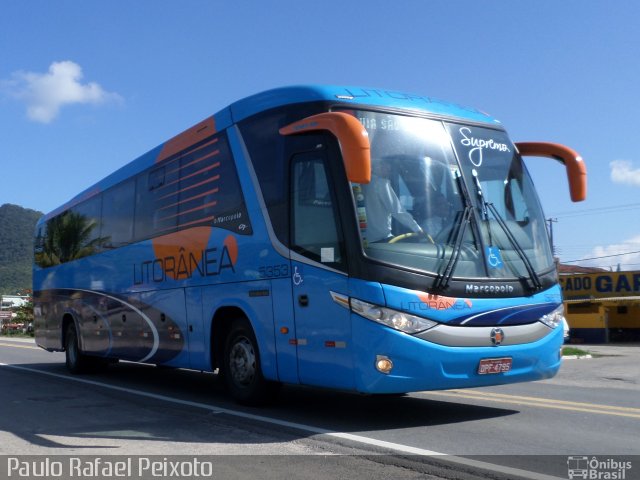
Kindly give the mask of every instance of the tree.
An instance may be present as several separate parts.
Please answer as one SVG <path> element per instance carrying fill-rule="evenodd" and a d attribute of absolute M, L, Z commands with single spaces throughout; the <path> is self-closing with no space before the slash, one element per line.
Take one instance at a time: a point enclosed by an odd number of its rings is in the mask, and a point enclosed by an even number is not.
<path fill-rule="evenodd" d="M 87 256 L 96 253 L 101 245 L 108 239 L 99 237 L 93 237 L 93 233 L 98 224 L 95 220 L 74 211 L 68 211 L 49 220 L 46 226 L 46 233 L 42 241 L 42 246 L 37 248 L 35 256 L 36 262 L 42 267 L 49 267 Z"/>
<path fill-rule="evenodd" d="M 33 259 L 33 233 L 37 220 L 42 216 L 41 212 L 23 208 L 17 205 L 5 204 L 0 207 L 0 249 L 0 294 L 15 294 L 20 290 L 31 287 L 31 275 Z"/>
<path fill-rule="evenodd" d="M 26 323 L 34 321 L 34 309 L 33 302 L 30 298 L 28 301 L 20 306 L 13 309 L 14 313 L 17 313 L 15 318 L 18 323 Z"/>

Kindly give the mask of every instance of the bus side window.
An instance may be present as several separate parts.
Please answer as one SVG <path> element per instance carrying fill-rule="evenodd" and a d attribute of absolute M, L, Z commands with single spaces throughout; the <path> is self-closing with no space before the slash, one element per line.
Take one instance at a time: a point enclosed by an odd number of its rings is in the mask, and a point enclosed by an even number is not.
<path fill-rule="evenodd" d="M 165 182 L 165 167 L 161 167 L 153 170 L 149 173 L 148 184 L 148 190 L 150 191 L 154 190 L 163 186 Z"/>
<path fill-rule="evenodd" d="M 108 249 L 117 248 L 125 245 L 131 242 L 133 237 L 135 195 L 135 182 L 132 179 L 104 192 L 103 197 L 102 226 L 101 236 L 103 239 L 103 248 Z"/>
<path fill-rule="evenodd" d="M 292 222 L 291 244 L 294 251 L 315 261 L 330 265 L 335 268 L 340 268 L 344 266 L 343 242 L 338 229 L 338 218 L 329 180 L 323 159 L 314 154 L 303 154 L 295 156 L 292 166 L 292 188 L 291 192 Z"/>
<path fill-rule="evenodd" d="M 69 221 L 65 230 L 66 248 L 68 252 L 68 261 L 98 253 L 102 247 L 103 239 L 100 234 L 101 228 L 102 195 L 96 195 L 74 207 L 67 213 Z"/>
<path fill-rule="evenodd" d="M 135 206 L 134 237 L 136 241 L 143 240 L 152 237 L 153 233 L 154 200 L 150 192 L 153 184 L 151 177 L 148 173 L 144 173 L 136 178 L 135 198 Z"/>
<path fill-rule="evenodd" d="M 137 176 L 135 208 L 135 240 L 139 241 L 175 231 L 177 219 L 177 194 L 179 186 L 179 162 L 175 160 L 166 165 Z"/>

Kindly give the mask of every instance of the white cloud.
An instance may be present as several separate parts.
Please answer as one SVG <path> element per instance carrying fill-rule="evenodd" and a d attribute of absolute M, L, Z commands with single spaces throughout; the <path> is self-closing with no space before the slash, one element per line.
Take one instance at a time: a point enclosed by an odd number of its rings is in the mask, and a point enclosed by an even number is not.
<path fill-rule="evenodd" d="M 623 270 L 639 270 L 638 265 L 640 265 L 640 253 L 628 253 L 631 252 L 640 252 L 640 235 L 620 243 L 604 246 L 597 246 L 588 254 L 582 258 L 589 258 L 592 260 L 584 260 L 578 264 L 585 266 L 595 266 L 608 269 L 613 267 L 614 271 L 619 263 Z"/>
<path fill-rule="evenodd" d="M 615 183 L 627 184 L 635 186 L 640 186 L 640 168 L 634 168 L 633 163 L 627 160 L 617 160 L 610 162 L 611 174 L 611 180 Z"/>
<path fill-rule="evenodd" d="M 5 82 L 5 87 L 13 96 L 26 102 L 28 118 L 41 123 L 49 123 L 57 117 L 62 107 L 74 104 L 102 104 L 108 102 L 119 102 L 123 99 L 118 94 L 105 91 L 99 84 L 94 82 L 82 83 L 83 75 L 82 68 L 77 64 L 71 61 L 53 62 L 46 73 L 23 72 L 14 72 L 11 81 Z"/>

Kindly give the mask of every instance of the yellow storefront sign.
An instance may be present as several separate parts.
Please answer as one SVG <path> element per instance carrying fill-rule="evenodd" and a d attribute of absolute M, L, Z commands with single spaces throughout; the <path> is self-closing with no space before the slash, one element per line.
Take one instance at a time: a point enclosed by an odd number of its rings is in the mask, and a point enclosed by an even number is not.
<path fill-rule="evenodd" d="M 603 273 L 560 275 L 560 281 L 565 300 L 578 299 L 592 299 L 613 297 L 636 296 L 640 295 L 640 271 L 634 271 L 630 272 L 611 272 Z"/>

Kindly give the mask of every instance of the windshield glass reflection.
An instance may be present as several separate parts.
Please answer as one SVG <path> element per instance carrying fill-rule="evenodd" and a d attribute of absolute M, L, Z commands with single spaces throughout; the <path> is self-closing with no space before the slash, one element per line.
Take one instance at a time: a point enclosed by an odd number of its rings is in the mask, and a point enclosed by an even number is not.
<path fill-rule="evenodd" d="M 371 144 L 372 179 L 369 184 L 352 184 L 363 247 L 367 256 L 388 263 L 441 276 L 445 275 L 470 278 L 530 278 L 532 270 L 539 271 L 552 267 L 553 263 L 544 226 L 544 218 L 529 176 L 519 156 L 503 131 L 464 125 L 450 124 L 435 120 L 366 111 L 354 111 L 355 115 L 368 131 Z"/>

